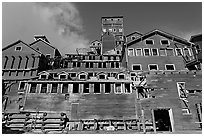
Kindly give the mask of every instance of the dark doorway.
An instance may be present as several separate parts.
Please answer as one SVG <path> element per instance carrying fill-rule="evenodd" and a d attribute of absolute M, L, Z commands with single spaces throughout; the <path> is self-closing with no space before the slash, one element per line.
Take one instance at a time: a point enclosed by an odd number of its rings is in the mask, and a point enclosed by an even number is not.
<path fill-rule="evenodd" d="M 154 110 L 155 121 L 157 130 L 158 131 L 172 131 L 170 118 L 169 115 L 169 110 L 167 109 L 158 109 Z"/>

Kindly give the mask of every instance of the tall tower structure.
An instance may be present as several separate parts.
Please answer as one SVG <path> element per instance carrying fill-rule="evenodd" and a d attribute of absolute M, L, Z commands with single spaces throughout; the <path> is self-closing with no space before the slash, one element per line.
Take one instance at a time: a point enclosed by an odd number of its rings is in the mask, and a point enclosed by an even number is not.
<path fill-rule="evenodd" d="M 103 51 L 102 51 L 103 53 L 109 50 L 110 50 L 114 49 L 116 54 L 120 54 L 122 50 L 122 47 L 124 43 L 125 38 L 124 37 L 123 20 L 123 16 L 115 16 L 111 17 L 103 17 L 101 18 L 102 28 L 101 36 Z"/>

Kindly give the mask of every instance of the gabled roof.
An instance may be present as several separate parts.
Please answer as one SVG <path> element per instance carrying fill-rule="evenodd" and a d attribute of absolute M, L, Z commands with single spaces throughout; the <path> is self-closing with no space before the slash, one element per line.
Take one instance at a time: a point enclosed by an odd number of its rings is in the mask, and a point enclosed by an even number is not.
<path fill-rule="evenodd" d="M 49 75 L 49 72 L 45 71 L 43 71 L 37 74 L 40 75 L 44 74 Z"/>
<path fill-rule="evenodd" d="M 128 37 L 132 35 L 137 34 L 141 36 L 143 35 L 143 34 L 137 31 L 131 33 L 125 36 Z"/>
<path fill-rule="evenodd" d="M 34 39 L 36 40 L 40 39 L 44 39 L 44 41 L 50 44 L 50 43 L 46 36 L 44 35 L 34 35 Z"/>
<path fill-rule="evenodd" d="M 186 40 L 182 38 L 166 32 L 156 29 L 153 30 L 145 34 L 140 37 L 136 38 L 135 40 L 131 41 L 128 43 L 127 42 L 127 46 L 129 46 L 140 41 L 148 38 L 154 35 L 158 35 L 168 38 L 166 39 L 170 39 L 177 42 L 188 45 L 189 46 L 193 45 L 194 43 L 189 42 Z"/>
<path fill-rule="evenodd" d="M 57 49 L 55 47 L 51 46 L 51 45 L 40 38 L 39 39 L 30 44 L 30 46 L 31 46 L 40 41 L 41 41 L 47 45 L 54 49 Z"/>
<path fill-rule="evenodd" d="M 17 44 L 22 43 L 26 46 L 38 53 L 41 54 L 42 54 L 42 53 L 31 47 L 27 44 L 24 42 L 20 40 L 17 41 L 3 48 L 2 51 L 3 51 Z"/>

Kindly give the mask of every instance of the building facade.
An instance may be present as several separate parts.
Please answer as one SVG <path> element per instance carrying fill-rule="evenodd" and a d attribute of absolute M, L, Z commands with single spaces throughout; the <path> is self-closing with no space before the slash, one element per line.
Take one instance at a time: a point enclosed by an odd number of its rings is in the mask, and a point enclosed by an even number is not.
<path fill-rule="evenodd" d="M 121 130 L 132 132 L 154 132 L 165 131 L 169 132 L 190 131 L 194 132 L 202 129 L 202 72 L 196 65 L 199 63 L 189 63 L 189 60 L 195 60 L 194 48 L 195 44 L 179 37 L 157 29 L 144 34 L 142 34 L 136 31 L 124 37 L 123 22 L 123 17 L 118 16 L 116 17 L 102 17 L 102 33 L 100 41 L 96 40 L 91 43 L 90 48 L 84 49 L 77 49 L 77 54 L 67 54 L 63 57 L 53 57 L 47 61 L 54 61 L 54 65 L 44 70 L 38 71 L 36 78 L 32 78 L 15 82 L 5 89 L 3 107 L 5 126 L 13 129 L 20 128 L 25 131 L 32 130 L 52 131 L 50 130 L 73 131 L 85 131 L 89 130 L 96 131 Z M 41 38 L 36 41 L 29 47 L 45 56 L 49 53 L 34 49 L 35 44 L 39 46 L 45 39 Z"/>

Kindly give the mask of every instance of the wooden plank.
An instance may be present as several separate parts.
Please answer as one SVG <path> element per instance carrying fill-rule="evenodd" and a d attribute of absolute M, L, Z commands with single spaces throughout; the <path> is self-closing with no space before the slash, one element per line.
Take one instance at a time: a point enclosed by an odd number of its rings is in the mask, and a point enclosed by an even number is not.
<path fill-rule="evenodd" d="M 156 125 L 155 121 L 154 110 L 152 108 L 151 112 L 152 116 L 153 126 L 154 133 L 156 133 Z"/>
<path fill-rule="evenodd" d="M 141 110 L 141 115 L 142 113 L 141 117 L 142 115 L 142 120 L 143 132 L 146 133 L 146 129 L 144 116 L 144 110 Z"/>

